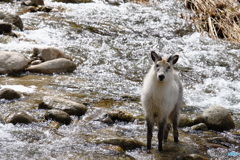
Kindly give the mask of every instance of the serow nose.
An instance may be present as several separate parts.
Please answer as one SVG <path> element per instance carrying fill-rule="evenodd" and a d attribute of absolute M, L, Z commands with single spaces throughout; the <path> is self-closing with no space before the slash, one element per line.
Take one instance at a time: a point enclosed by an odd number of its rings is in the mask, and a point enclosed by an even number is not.
<path fill-rule="evenodd" d="M 160 81 L 163 81 L 165 77 L 164 75 L 159 75 L 158 77 Z"/>

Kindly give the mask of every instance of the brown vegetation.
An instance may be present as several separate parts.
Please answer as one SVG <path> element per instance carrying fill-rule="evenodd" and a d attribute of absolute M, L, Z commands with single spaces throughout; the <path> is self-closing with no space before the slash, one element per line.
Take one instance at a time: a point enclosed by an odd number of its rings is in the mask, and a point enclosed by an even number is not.
<path fill-rule="evenodd" d="M 193 22 L 195 23 L 199 32 L 203 32 L 204 31 L 208 32 L 209 36 L 213 38 L 218 38 L 228 40 L 234 42 L 240 42 L 240 8 L 237 1 L 229 0 L 185 0 L 185 5 L 187 8 L 192 10 L 194 14 L 194 17 L 192 17 Z"/>

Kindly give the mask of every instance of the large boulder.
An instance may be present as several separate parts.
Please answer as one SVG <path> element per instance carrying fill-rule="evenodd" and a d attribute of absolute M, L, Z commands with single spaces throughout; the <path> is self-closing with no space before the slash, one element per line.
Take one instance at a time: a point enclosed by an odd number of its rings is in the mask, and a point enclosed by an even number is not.
<path fill-rule="evenodd" d="M 45 96 L 42 101 L 39 105 L 39 108 L 42 109 L 56 109 L 61 110 L 69 114 L 70 115 L 74 115 L 81 116 L 85 114 L 87 110 L 87 107 L 85 105 L 78 103 L 74 102 L 70 100 L 65 99 L 54 96 Z"/>
<path fill-rule="evenodd" d="M 38 48 L 34 48 L 33 52 L 33 56 L 31 56 L 35 59 L 39 59 L 43 61 L 47 61 L 52 60 L 59 58 L 65 58 L 71 60 L 71 58 L 67 55 L 58 49 L 53 47 L 50 47 L 46 48 L 41 48 L 43 49 Z"/>
<path fill-rule="evenodd" d="M 37 65 L 33 65 L 27 68 L 27 71 L 35 73 L 51 74 L 56 73 L 62 73 L 73 72 L 76 68 L 76 64 L 70 60 L 65 58 L 60 58 L 56 59 L 44 62 Z"/>
<path fill-rule="evenodd" d="M 214 130 L 219 131 L 227 130 L 235 128 L 235 124 L 228 110 L 223 107 L 215 106 L 213 106 L 204 111 L 202 115 L 202 118 L 205 124 L 207 125 L 208 129 L 210 129 Z"/>
<path fill-rule="evenodd" d="M 0 91 L 0 99 L 4 98 L 3 99 L 11 100 L 16 99 L 21 97 L 21 94 L 12 89 L 6 88 L 2 89 Z"/>
<path fill-rule="evenodd" d="M 29 62 L 28 61 L 24 55 L 16 52 L 0 51 L 0 74 L 10 74 L 18 72 L 23 70 L 27 67 Z"/>

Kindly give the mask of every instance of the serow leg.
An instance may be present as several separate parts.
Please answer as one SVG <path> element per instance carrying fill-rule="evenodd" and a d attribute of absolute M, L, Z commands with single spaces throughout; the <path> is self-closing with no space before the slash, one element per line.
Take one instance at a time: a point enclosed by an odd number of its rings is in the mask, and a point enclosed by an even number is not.
<path fill-rule="evenodd" d="M 152 131 L 153 133 L 153 123 L 152 123 L 148 120 L 146 120 L 147 124 L 147 152 L 150 153 L 151 145 L 152 138 L 153 134 Z"/>
<path fill-rule="evenodd" d="M 161 151 L 162 151 L 162 147 L 163 135 L 166 123 L 166 120 L 164 120 L 159 124 L 158 129 L 158 144 L 159 142 L 158 146 L 158 150 Z"/>
<path fill-rule="evenodd" d="M 179 137 L 178 128 L 177 130 L 178 122 L 178 116 L 175 116 L 173 120 L 173 132 L 174 140 L 175 142 L 179 142 L 178 137 Z"/>

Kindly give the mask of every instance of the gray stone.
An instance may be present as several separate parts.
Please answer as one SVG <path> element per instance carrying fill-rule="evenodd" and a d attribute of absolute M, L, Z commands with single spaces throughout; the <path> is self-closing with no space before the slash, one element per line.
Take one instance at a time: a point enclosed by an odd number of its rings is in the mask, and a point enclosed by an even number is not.
<path fill-rule="evenodd" d="M 43 101 L 39 104 L 39 108 L 42 109 L 58 109 L 68 113 L 70 115 L 74 115 L 81 116 L 85 114 L 87 110 L 87 107 L 85 105 L 78 103 L 74 102 L 70 100 L 65 99 L 54 96 L 45 96 L 44 98 L 43 96 Z"/>
<path fill-rule="evenodd" d="M 214 106 L 209 108 L 203 112 L 202 117 L 204 119 L 204 123 L 207 125 L 208 129 L 217 130 L 215 131 L 220 131 L 227 130 L 235 128 L 235 124 L 228 110 L 223 107 Z"/>
<path fill-rule="evenodd" d="M 46 120 L 47 119 L 51 119 L 59 122 L 65 124 L 70 124 L 71 122 L 71 118 L 69 114 L 61 110 L 55 109 L 51 109 L 53 110 L 48 110 L 45 115 Z"/>
<path fill-rule="evenodd" d="M 24 70 L 28 65 L 28 61 L 24 55 L 16 52 L 0 51 L 0 74 L 9 74 L 18 72 Z"/>
<path fill-rule="evenodd" d="M 34 51 L 33 56 L 36 59 L 41 59 L 42 61 L 46 61 L 53 60 L 59 58 L 65 58 L 71 60 L 71 58 L 67 55 L 58 49 L 53 47 L 50 47 L 46 48 L 41 48 L 43 49 L 38 48 L 34 48 L 33 53 Z"/>
<path fill-rule="evenodd" d="M 73 72 L 76 68 L 76 64 L 70 60 L 68 59 L 62 58 L 58 58 L 53 60 L 47 61 L 37 65 L 33 65 L 27 68 L 27 71 L 34 73 L 53 74 L 54 73 L 64 73 Z"/>

